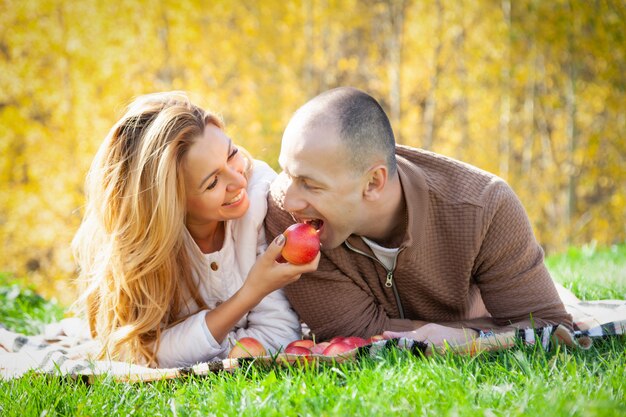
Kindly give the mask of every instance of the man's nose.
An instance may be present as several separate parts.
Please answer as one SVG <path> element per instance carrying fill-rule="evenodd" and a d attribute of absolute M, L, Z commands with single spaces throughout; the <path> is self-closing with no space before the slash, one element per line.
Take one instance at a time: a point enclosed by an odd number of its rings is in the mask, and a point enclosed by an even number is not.
<path fill-rule="evenodd" d="M 301 211 L 305 209 L 308 204 L 299 191 L 297 184 L 292 180 L 288 180 L 288 186 L 286 187 L 284 199 L 283 203 L 285 211 L 289 212 L 294 213 Z"/>

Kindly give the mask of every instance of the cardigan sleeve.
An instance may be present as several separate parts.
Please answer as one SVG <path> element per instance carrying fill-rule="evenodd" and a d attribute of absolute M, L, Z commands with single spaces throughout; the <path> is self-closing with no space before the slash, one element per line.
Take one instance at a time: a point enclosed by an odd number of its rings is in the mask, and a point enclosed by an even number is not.
<path fill-rule="evenodd" d="M 254 308 L 248 313 L 246 325 L 238 328 L 231 332 L 225 340 L 229 347 L 233 345 L 235 341 L 244 337 L 252 337 L 258 340 L 266 349 L 271 354 L 281 350 L 292 341 L 301 338 L 301 327 L 298 317 L 291 307 L 282 290 L 277 290 L 267 296 Z"/>
<path fill-rule="evenodd" d="M 240 321 L 241 327 L 237 327 L 226 336 L 221 344 L 217 342 L 206 325 L 205 318 L 208 310 L 203 310 L 189 317 L 182 322 L 162 332 L 157 357 L 160 367 L 176 367 L 189 366 L 196 363 L 225 358 L 236 340 L 246 337 L 255 337 L 266 349 L 271 354 L 279 351 L 292 341 L 301 338 L 301 327 L 296 314 L 291 308 L 282 291 L 278 290 L 268 295 L 248 313 L 246 319 Z"/>
<path fill-rule="evenodd" d="M 176 367 L 189 366 L 199 362 L 207 361 L 224 355 L 227 349 L 227 343 L 218 344 L 206 326 L 205 317 L 208 310 L 202 310 L 174 326 L 167 329 L 162 332 L 157 353 L 157 359 L 160 367 Z"/>

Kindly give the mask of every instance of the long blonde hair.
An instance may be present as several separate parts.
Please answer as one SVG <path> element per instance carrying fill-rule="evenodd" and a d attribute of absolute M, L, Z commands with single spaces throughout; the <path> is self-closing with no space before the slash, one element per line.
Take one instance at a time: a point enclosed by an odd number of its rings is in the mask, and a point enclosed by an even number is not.
<path fill-rule="evenodd" d="M 184 93 L 172 92 L 142 96 L 131 103 L 123 117 L 114 125 L 97 152 L 86 179 L 86 206 L 84 219 L 72 243 L 80 274 L 78 279 L 81 295 L 77 304 L 88 320 L 92 335 L 103 342 L 100 357 L 138 361 L 152 365 L 157 364 L 156 355 L 161 331 L 176 321 L 186 309 L 186 300 L 193 299 L 198 309 L 207 308 L 198 291 L 193 275 L 201 276 L 204 266 L 202 254 L 185 227 L 186 197 L 181 165 L 189 146 L 202 135 L 208 123 L 224 128 L 219 118 L 192 104 Z"/>

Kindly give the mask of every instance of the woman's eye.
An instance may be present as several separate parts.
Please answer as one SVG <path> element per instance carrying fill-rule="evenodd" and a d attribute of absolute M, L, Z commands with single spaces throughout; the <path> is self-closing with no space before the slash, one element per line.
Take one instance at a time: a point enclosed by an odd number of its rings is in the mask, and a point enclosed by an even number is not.
<path fill-rule="evenodd" d="M 217 176 L 216 176 L 213 182 L 211 184 L 210 183 L 206 189 L 209 190 L 213 189 L 217 184 L 218 180 Z"/>
<path fill-rule="evenodd" d="M 238 148 L 234 148 L 231 153 L 228 157 L 228 160 L 232 159 L 238 152 L 239 150 Z"/>

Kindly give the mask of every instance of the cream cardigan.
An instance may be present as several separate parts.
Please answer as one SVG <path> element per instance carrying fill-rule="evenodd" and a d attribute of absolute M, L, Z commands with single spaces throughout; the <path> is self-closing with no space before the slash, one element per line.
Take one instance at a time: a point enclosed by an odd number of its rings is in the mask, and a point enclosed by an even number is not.
<path fill-rule="evenodd" d="M 281 289 L 268 295 L 260 303 L 241 319 L 221 344 L 215 340 L 205 323 L 206 310 L 201 311 L 163 332 L 157 355 L 160 367 L 173 367 L 188 366 L 199 362 L 226 357 L 234 341 L 245 336 L 257 338 L 271 354 L 295 339 L 300 338 L 301 329 L 297 315 L 291 308 Z M 264 252 L 267 246 L 263 226 L 263 222 L 267 209 L 267 194 L 270 184 L 277 174 L 265 163 L 255 160 L 253 170 L 247 188 L 250 204 L 248 211 L 242 218 L 226 222 L 226 231 L 224 244 L 221 250 L 205 255 L 206 265 L 206 274 L 200 281 L 199 288 L 202 297 L 210 309 L 231 297 L 243 284 L 258 255 Z M 194 309 L 196 303 L 190 302 L 190 312 Z"/>

